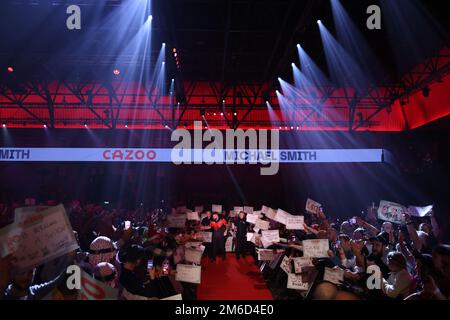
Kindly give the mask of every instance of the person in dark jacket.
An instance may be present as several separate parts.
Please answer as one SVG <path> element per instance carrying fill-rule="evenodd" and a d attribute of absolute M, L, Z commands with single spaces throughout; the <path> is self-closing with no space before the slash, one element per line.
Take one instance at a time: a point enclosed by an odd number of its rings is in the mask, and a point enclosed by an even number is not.
<path fill-rule="evenodd" d="M 246 214 L 242 211 L 240 211 L 235 223 L 236 227 L 236 245 L 235 249 L 236 259 L 240 259 L 241 254 L 244 258 L 247 252 L 247 233 L 249 224 L 246 221 Z"/>

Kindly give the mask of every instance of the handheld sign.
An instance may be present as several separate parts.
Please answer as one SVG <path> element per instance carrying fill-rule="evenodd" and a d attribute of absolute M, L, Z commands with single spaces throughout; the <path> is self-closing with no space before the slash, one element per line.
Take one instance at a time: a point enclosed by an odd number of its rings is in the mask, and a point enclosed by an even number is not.
<path fill-rule="evenodd" d="M 212 207 L 212 212 L 216 212 L 220 214 L 222 213 L 222 205 L 213 204 Z"/>
<path fill-rule="evenodd" d="M 234 211 L 238 214 L 240 213 L 238 212 L 244 211 L 244 207 L 235 206 L 234 209 Z"/>
<path fill-rule="evenodd" d="M 312 258 L 302 257 L 295 257 L 294 259 L 293 257 L 294 267 L 295 273 L 301 273 L 303 267 L 313 267 Z"/>
<path fill-rule="evenodd" d="M 275 216 L 273 220 L 274 220 L 282 224 L 286 225 L 286 221 L 288 216 L 290 216 L 291 215 L 287 212 L 281 209 L 278 209 Z"/>
<path fill-rule="evenodd" d="M 251 242 L 254 237 L 254 233 L 247 233 L 246 236 L 248 242 Z"/>
<path fill-rule="evenodd" d="M 269 209 L 269 207 L 268 207 L 264 205 L 263 205 L 261 209 L 261 212 L 265 215 L 266 215 Z"/>
<path fill-rule="evenodd" d="M 186 224 L 187 216 L 186 214 L 180 214 L 172 215 L 172 214 L 167 216 L 167 223 L 168 227 L 173 228 L 184 228 Z"/>
<path fill-rule="evenodd" d="M 344 280 L 344 270 L 340 268 L 330 268 L 326 267 L 325 270 L 323 280 L 326 281 L 336 284 L 341 284 Z"/>
<path fill-rule="evenodd" d="M 81 272 L 81 287 L 79 293 L 79 300 L 118 300 L 118 290 L 113 288 L 102 282 L 97 280 L 92 277 L 87 273 L 80 268 Z"/>
<path fill-rule="evenodd" d="M 18 270 L 24 271 L 53 260 L 68 253 L 72 252 L 79 247 L 68 219 L 63 204 L 58 206 L 41 208 L 37 207 L 32 207 L 24 208 L 27 214 L 20 215 L 21 210 L 16 211 L 15 222 L 7 227 L 0 230 L 0 239 L 2 251 L 6 253 L 13 253 L 16 260 L 16 266 Z"/>
<path fill-rule="evenodd" d="M 185 251 L 185 261 L 188 262 L 194 263 L 200 265 L 203 252 L 204 251 L 200 249 L 200 250 L 193 248 L 186 248 Z"/>
<path fill-rule="evenodd" d="M 201 267 L 199 266 L 190 265 L 182 264 L 178 264 L 176 268 L 176 281 L 200 284 L 201 282 Z"/>
<path fill-rule="evenodd" d="M 272 220 L 275 220 L 275 217 L 277 213 L 277 210 L 271 209 L 273 208 L 268 208 L 266 214 L 265 212 L 266 217 L 267 217 Z"/>
<path fill-rule="evenodd" d="M 302 241 L 303 249 L 303 256 L 306 257 L 313 258 L 317 258 L 328 257 L 329 243 L 328 239 L 311 239 L 309 240 L 304 240 Z"/>
<path fill-rule="evenodd" d="M 265 249 L 259 249 L 258 252 L 258 260 L 261 261 L 272 261 L 274 258 L 274 254 L 273 250 Z"/>
<path fill-rule="evenodd" d="M 286 229 L 289 230 L 304 230 L 304 216 L 291 216 L 293 215 L 286 217 Z"/>
<path fill-rule="evenodd" d="M 161 299 L 162 300 L 182 300 L 182 294 L 179 294 L 175 295 Z"/>
<path fill-rule="evenodd" d="M 378 210 L 378 218 L 382 220 L 401 225 L 406 223 L 405 219 L 404 214 L 408 213 L 408 209 L 400 204 L 388 201 L 382 200 L 381 199 L 380 204 Z"/>
<path fill-rule="evenodd" d="M 302 276 L 300 275 L 298 275 L 291 273 L 288 274 L 287 287 L 288 289 L 303 290 L 301 291 L 308 290 L 309 288 L 309 284 L 304 282 L 303 283 Z"/>
<path fill-rule="evenodd" d="M 257 229 L 264 230 L 268 230 L 270 226 L 270 222 L 269 221 L 265 221 L 260 219 L 257 219 L 255 223 L 255 228 Z"/>
<path fill-rule="evenodd" d="M 288 256 L 285 255 L 280 265 L 281 268 L 286 274 L 290 274 L 292 272 L 292 268 L 291 261 Z"/>
<path fill-rule="evenodd" d="M 198 232 L 198 238 L 202 240 L 200 241 L 207 243 L 211 243 L 212 241 L 212 232 L 205 231 L 203 232 Z"/>
<path fill-rule="evenodd" d="M 257 219 L 258 219 L 258 216 L 256 215 L 251 214 L 247 214 L 246 219 L 247 222 L 253 224 L 255 224 Z"/>
<path fill-rule="evenodd" d="M 248 214 L 253 214 L 254 208 L 255 207 L 245 206 L 244 205 L 243 210 L 244 212 Z"/>
<path fill-rule="evenodd" d="M 187 220 L 200 221 L 199 213 L 197 212 L 187 212 Z"/>
<path fill-rule="evenodd" d="M 260 233 L 262 233 L 262 239 L 267 242 L 269 243 L 278 242 L 280 241 L 279 232 L 279 230 L 264 230 Z"/>
<path fill-rule="evenodd" d="M 322 206 L 321 204 L 309 198 L 308 197 L 306 204 L 306 211 L 317 215 L 320 213 L 320 209 Z"/>
<path fill-rule="evenodd" d="M 180 213 L 181 214 L 186 212 L 187 208 L 187 206 L 183 205 L 185 206 L 180 206 L 176 208 L 177 213 Z"/>

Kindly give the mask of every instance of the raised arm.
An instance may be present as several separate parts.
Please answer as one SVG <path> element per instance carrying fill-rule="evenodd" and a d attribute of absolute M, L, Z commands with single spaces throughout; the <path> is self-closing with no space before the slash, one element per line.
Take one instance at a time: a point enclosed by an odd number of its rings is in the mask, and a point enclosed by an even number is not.
<path fill-rule="evenodd" d="M 407 227 L 408 232 L 411 239 L 416 250 L 417 250 L 420 252 L 422 248 L 422 243 L 419 237 L 411 219 L 411 217 L 409 214 L 405 214 L 405 216 Z"/>

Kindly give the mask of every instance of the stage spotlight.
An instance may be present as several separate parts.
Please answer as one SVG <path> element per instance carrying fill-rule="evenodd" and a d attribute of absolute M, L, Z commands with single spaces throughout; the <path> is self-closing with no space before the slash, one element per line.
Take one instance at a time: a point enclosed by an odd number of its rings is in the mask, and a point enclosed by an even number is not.
<path fill-rule="evenodd" d="M 44 123 L 43 128 L 47 128 L 47 125 L 45 124 Z"/>
<path fill-rule="evenodd" d="M 14 68 L 12 66 L 8 66 L 7 69 L 8 73 L 13 73 L 14 72 Z"/>
<path fill-rule="evenodd" d="M 232 115 L 237 116 L 237 112 L 233 112 L 235 113 Z"/>
<path fill-rule="evenodd" d="M 166 43 L 162 43 L 162 46 L 165 47 Z"/>
<path fill-rule="evenodd" d="M 120 70 L 118 69 L 114 69 L 113 72 L 113 74 L 117 76 L 120 75 Z"/>
<path fill-rule="evenodd" d="M 149 24 L 152 20 L 152 15 L 149 15 L 147 19 L 147 21 Z"/>
<path fill-rule="evenodd" d="M 6 128 L 6 123 L 3 123 L 2 126 L 4 128 Z"/>
<path fill-rule="evenodd" d="M 221 112 L 220 115 L 223 116 L 223 112 Z"/>
<path fill-rule="evenodd" d="M 301 48 L 301 45 L 299 44 L 297 44 L 297 48 Z"/>
<path fill-rule="evenodd" d="M 164 127 L 167 129 L 170 127 L 166 124 Z"/>
<path fill-rule="evenodd" d="M 87 128 L 88 128 L 88 127 L 87 123 L 84 123 L 84 127 Z"/>
<path fill-rule="evenodd" d="M 124 127 L 127 128 L 128 128 L 128 125 L 126 123 Z"/>
<path fill-rule="evenodd" d="M 422 93 L 425 98 L 429 97 L 429 93 L 430 93 L 429 87 L 425 87 L 422 89 Z"/>
<path fill-rule="evenodd" d="M 317 23 L 320 24 L 322 23 L 321 20 L 317 20 Z"/>
<path fill-rule="evenodd" d="M 295 67 L 295 63 L 291 63 L 291 66 L 294 68 Z"/>
<path fill-rule="evenodd" d="M 291 130 L 294 130 L 294 128 L 295 127 L 291 126 Z"/>

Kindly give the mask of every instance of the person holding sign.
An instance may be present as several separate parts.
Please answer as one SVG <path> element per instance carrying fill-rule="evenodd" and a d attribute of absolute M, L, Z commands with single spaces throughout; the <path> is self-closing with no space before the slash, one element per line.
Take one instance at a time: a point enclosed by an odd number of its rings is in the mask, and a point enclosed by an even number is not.
<path fill-rule="evenodd" d="M 211 211 L 207 210 L 209 211 L 206 211 L 206 217 L 204 217 L 201 221 L 201 225 L 200 229 L 206 232 L 210 232 L 211 230 L 211 225 L 210 227 L 212 216 Z M 211 243 L 205 242 L 203 244 L 205 247 L 205 252 L 208 257 L 212 260 L 212 252 Z"/>
<path fill-rule="evenodd" d="M 226 255 L 224 248 L 224 241 L 227 231 L 226 226 L 227 228 L 227 220 L 219 218 L 219 213 L 215 212 L 214 211 L 210 225 L 213 234 L 212 237 L 212 254 L 211 259 L 213 263 L 216 259 L 216 257 L 219 253 L 222 254 L 223 259 L 225 259 Z"/>
<path fill-rule="evenodd" d="M 241 253 L 244 258 L 247 252 L 247 234 L 249 225 L 246 221 L 246 215 L 244 211 L 240 211 L 237 219 L 235 223 L 236 227 L 236 246 L 235 251 L 237 260 L 238 259 L 240 259 Z"/>

